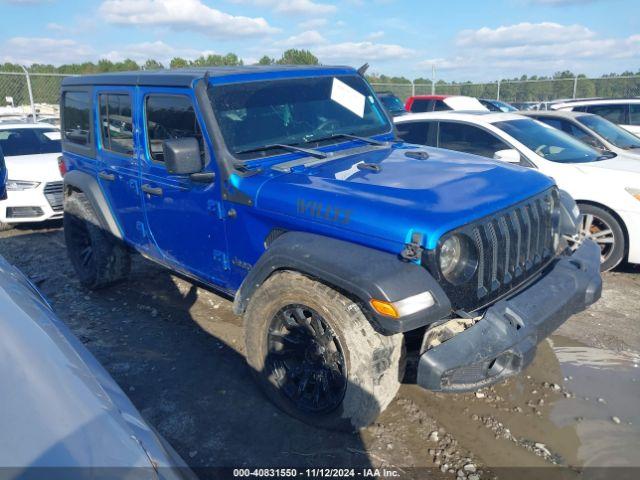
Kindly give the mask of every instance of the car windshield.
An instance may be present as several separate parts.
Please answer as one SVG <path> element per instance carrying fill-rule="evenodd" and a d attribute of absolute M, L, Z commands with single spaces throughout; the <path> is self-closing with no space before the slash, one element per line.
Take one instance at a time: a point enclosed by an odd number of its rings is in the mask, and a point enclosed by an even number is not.
<path fill-rule="evenodd" d="M 210 86 L 209 94 L 217 120 L 228 150 L 239 159 L 248 159 L 279 154 L 286 150 L 272 147 L 276 145 L 318 146 L 321 142 L 334 142 L 344 141 L 340 134 L 356 135 L 366 137 L 389 132 L 393 129 L 370 87 L 360 75 L 344 75 L 335 77 L 330 76 L 274 80 Z"/>
<path fill-rule="evenodd" d="M 53 153 L 61 152 L 60 134 L 57 129 L 37 128 L 15 128 L 13 129 L 0 129 L 0 145 L 5 157 Z"/>
<path fill-rule="evenodd" d="M 627 149 L 640 149 L 640 139 L 626 130 L 598 115 L 582 115 L 577 117 L 577 121 L 589 128 L 614 145 L 620 148 Z"/>
<path fill-rule="evenodd" d="M 386 108 L 390 111 L 395 112 L 400 111 L 404 111 L 405 109 L 404 105 L 401 100 L 397 97 L 393 95 L 382 95 L 378 97 L 384 106 Z"/>
<path fill-rule="evenodd" d="M 550 161 L 562 163 L 580 163 L 596 161 L 607 158 L 597 151 L 561 131 L 540 122 L 530 119 L 519 119 L 494 123 L 494 125 L 545 159 Z"/>

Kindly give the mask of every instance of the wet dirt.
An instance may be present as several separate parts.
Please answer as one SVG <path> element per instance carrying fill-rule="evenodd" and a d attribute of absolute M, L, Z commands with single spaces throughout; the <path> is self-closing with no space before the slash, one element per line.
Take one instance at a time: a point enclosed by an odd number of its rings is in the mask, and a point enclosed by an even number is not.
<path fill-rule="evenodd" d="M 0 253 L 37 282 L 59 316 L 103 364 L 143 414 L 192 466 L 393 466 L 410 475 L 413 467 L 430 467 L 453 478 L 461 471 L 470 479 L 474 468 L 481 478 L 512 478 L 511 472 L 502 469 L 517 466 L 546 467 L 556 465 L 574 467 L 567 474 L 586 467 L 640 466 L 640 275 L 636 269 L 605 274 L 605 292 L 600 304 L 566 322 L 550 340 L 541 343 L 534 363 L 521 375 L 480 392 L 454 395 L 429 393 L 410 383 L 403 384 L 396 399 L 374 424 L 355 435 L 316 430 L 288 417 L 271 405 L 256 387 L 244 359 L 242 320 L 231 313 L 231 301 L 142 259 L 135 258 L 131 277 L 126 283 L 91 294 L 80 287 L 66 256 L 62 231 L 55 225 L 0 232 Z M 607 470 L 600 478 L 616 478 Z"/>

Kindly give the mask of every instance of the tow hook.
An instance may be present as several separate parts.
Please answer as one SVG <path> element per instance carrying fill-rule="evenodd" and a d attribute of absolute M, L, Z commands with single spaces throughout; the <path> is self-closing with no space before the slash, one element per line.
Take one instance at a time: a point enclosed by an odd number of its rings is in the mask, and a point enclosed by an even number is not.
<path fill-rule="evenodd" d="M 422 245 L 423 239 L 423 234 L 419 232 L 413 232 L 410 243 L 405 244 L 404 248 L 400 254 L 403 259 L 407 261 L 412 261 L 421 260 L 422 256 L 423 249 Z"/>

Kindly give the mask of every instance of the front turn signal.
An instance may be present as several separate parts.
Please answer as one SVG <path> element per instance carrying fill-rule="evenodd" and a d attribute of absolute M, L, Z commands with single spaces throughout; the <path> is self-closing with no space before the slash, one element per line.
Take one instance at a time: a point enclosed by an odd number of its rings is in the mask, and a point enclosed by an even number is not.
<path fill-rule="evenodd" d="M 395 307 L 394 307 L 392 303 L 385 301 L 375 299 L 371 299 L 370 303 L 373 309 L 379 314 L 393 318 L 399 318 L 399 314 Z"/>

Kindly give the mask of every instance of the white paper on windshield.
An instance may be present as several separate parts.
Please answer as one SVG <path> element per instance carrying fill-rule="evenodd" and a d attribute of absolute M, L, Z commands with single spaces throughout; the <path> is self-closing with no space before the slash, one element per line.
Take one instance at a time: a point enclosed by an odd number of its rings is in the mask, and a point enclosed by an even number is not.
<path fill-rule="evenodd" d="M 334 77 L 331 94 L 331 99 L 361 118 L 364 118 L 365 102 L 365 96 L 345 83 Z"/>
<path fill-rule="evenodd" d="M 61 140 L 61 135 L 60 131 L 51 131 L 47 132 L 43 132 L 43 135 L 49 139 L 52 140 Z"/>

